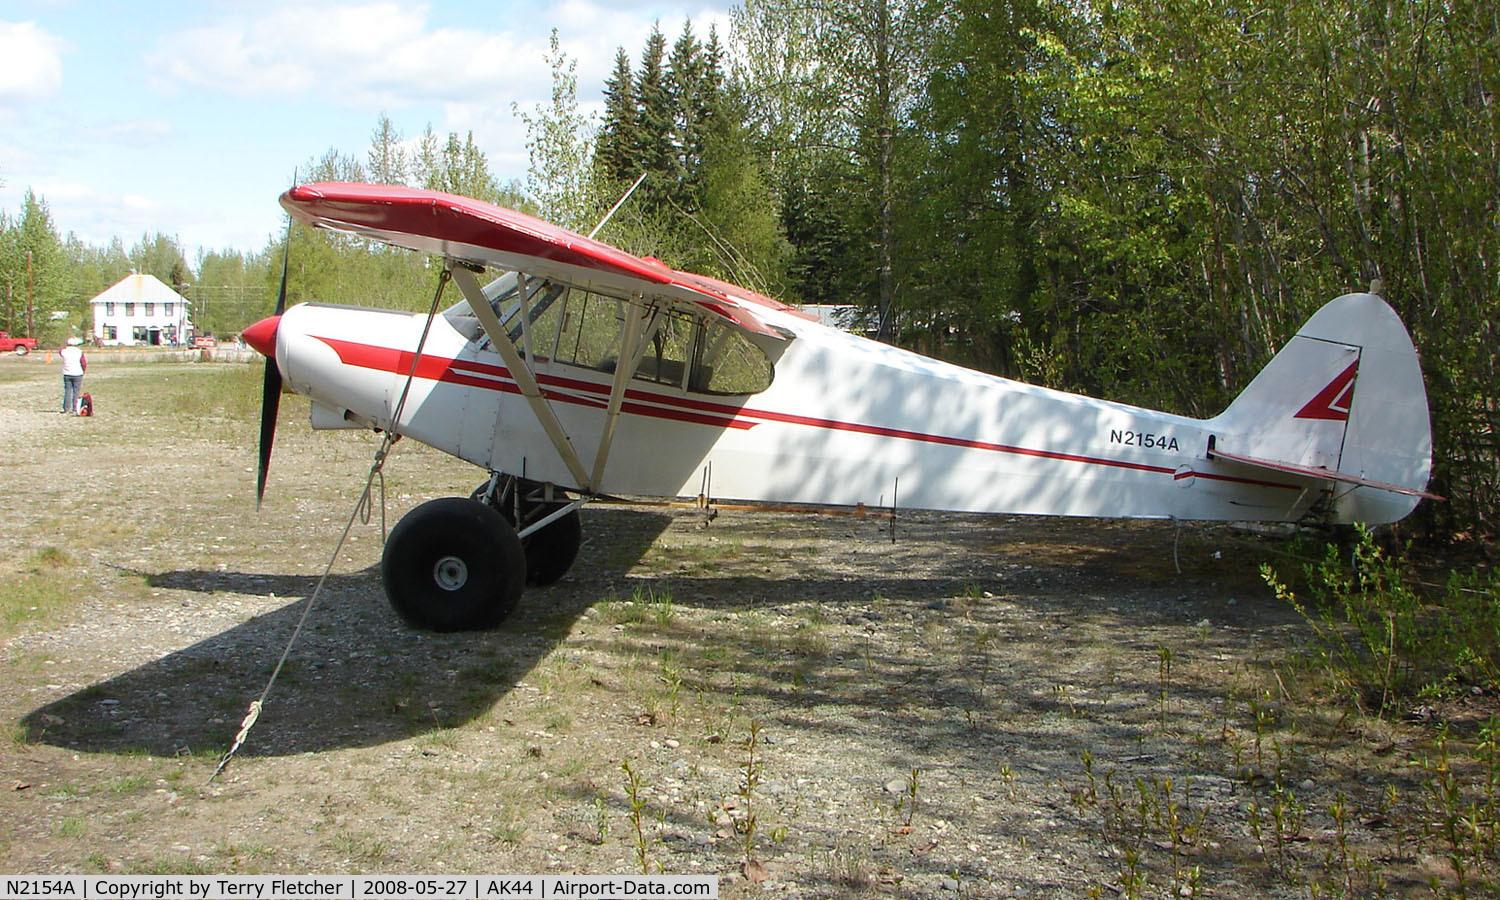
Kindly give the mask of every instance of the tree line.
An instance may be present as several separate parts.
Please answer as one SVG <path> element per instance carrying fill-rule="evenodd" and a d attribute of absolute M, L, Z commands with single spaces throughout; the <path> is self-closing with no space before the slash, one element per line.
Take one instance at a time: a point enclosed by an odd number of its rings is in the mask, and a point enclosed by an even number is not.
<path fill-rule="evenodd" d="M 586 232 L 640 173 L 647 179 L 600 238 L 796 302 L 855 304 L 882 338 L 999 374 L 1200 416 L 1218 412 L 1311 312 L 1333 295 L 1374 286 L 1397 308 L 1422 352 L 1434 427 L 1435 490 L 1451 500 L 1422 507 L 1433 533 L 1495 532 L 1500 503 L 1497 377 L 1500 228 L 1500 11 L 1480 1 L 1257 0 L 1232 6 L 1206 0 L 743 0 L 724 39 L 686 27 L 671 40 L 657 28 L 635 55 L 618 47 L 598 122 L 580 113 L 573 65 L 553 41 L 551 102 L 515 113 L 526 123 L 531 164 L 524 180 L 499 184 L 470 136 L 425 134 L 409 143 L 382 117 L 363 161 L 331 150 L 305 174 L 436 187 L 518 208 Z M 292 293 L 309 298 L 426 307 L 431 279 L 421 260 L 339 237 L 292 232 Z M 249 279 L 273 290 L 282 251 L 280 239 L 238 261 Z M 0 256 L 0 272 L 12 283 L 13 256 Z M 187 280 L 204 281 L 205 258 Z"/>

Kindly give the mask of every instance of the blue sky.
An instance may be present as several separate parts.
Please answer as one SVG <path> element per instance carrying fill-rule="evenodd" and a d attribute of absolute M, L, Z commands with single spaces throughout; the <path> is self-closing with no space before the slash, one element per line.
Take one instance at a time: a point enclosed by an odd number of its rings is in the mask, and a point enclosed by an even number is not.
<path fill-rule="evenodd" d="M 416 140 L 428 124 L 439 134 L 472 132 L 498 177 L 523 177 L 527 166 L 524 128 L 512 111 L 514 103 L 529 111 L 548 100 L 552 76 L 544 60 L 550 30 L 557 28 L 564 51 L 577 62 L 580 100 L 585 111 L 598 111 L 602 85 L 621 45 L 635 62 L 653 23 L 658 21 L 670 44 L 688 18 L 701 38 L 713 24 L 727 40 L 729 0 L 489 0 L 435 0 L 423 3 L 370 0 L 264 0 L 255 3 L 88 0 L 0 0 L 0 209 L 14 217 L 28 187 L 48 203 L 56 229 L 98 245 L 118 236 L 128 249 L 146 233 L 175 235 L 192 260 L 200 249 L 260 250 L 283 223 L 277 199 L 298 167 L 334 148 L 363 161 L 379 116 L 386 113 L 407 141 Z"/>

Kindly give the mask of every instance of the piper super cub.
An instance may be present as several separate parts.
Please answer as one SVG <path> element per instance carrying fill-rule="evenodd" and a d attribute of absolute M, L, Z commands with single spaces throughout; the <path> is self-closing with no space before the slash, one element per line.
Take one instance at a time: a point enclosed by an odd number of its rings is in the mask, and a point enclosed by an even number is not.
<path fill-rule="evenodd" d="M 367 427 L 415 439 L 480 466 L 491 476 L 472 496 L 431 500 L 408 513 L 391 532 L 382 561 L 383 584 L 395 609 L 414 627 L 449 631 L 493 626 L 513 610 L 525 585 L 551 584 L 572 566 L 582 536 L 578 507 L 597 496 L 713 497 L 747 502 L 844 506 L 895 504 L 914 509 L 1104 517 L 1388 523 L 1406 516 L 1427 493 L 1431 447 L 1427 400 L 1413 343 L 1394 311 L 1374 293 L 1341 295 L 1318 311 L 1221 415 L 1202 420 L 1046 389 L 958 367 L 818 324 L 809 315 L 738 286 L 673 269 L 522 214 L 460 196 L 394 186 L 319 182 L 290 189 L 280 203 L 298 221 L 441 256 L 464 299 L 435 315 L 309 303 L 295 305 L 246 329 L 245 339 L 268 358 L 258 496 L 262 491 L 282 384 L 310 398 L 313 428 Z"/>

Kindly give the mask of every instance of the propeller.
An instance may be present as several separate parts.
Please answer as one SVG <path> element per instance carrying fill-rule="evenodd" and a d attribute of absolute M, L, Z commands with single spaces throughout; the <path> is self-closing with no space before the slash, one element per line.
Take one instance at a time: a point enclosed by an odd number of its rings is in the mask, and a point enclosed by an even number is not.
<path fill-rule="evenodd" d="M 279 291 L 273 315 L 256 323 L 243 332 L 244 340 L 266 357 L 261 414 L 256 488 L 257 510 L 262 504 L 268 473 L 283 381 L 276 358 L 276 334 L 286 303 L 291 222 L 289 217 L 284 248 L 283 263 Z"/>

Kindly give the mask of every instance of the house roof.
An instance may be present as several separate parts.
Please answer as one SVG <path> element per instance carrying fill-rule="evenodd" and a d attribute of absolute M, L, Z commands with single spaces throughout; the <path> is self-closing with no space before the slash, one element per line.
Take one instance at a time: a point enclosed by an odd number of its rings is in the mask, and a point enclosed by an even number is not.
<path fill-rule="evenodd" d="M 153 275 L 133 273 L 99 294 L 90 301 L 92 304 L 115 302 L 187 303 L 187 300 Z"/>

